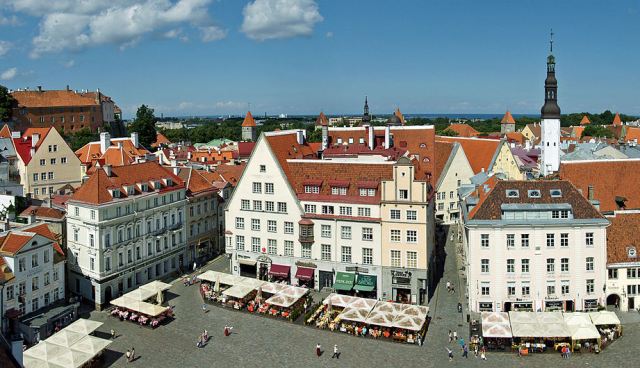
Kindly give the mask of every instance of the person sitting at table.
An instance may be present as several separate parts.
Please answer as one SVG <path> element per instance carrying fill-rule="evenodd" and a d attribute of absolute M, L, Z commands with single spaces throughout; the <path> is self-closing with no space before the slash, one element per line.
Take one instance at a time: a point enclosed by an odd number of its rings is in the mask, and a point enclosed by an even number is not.
<path fill-rule="evenodd" d="M 385 329 L 383 333 L 383 335 L 385 338 L 389 338 L 390 337 L 390 333 L 389 330 Z"/>
<path fill-rule="evenodd" d="M 363 326 L 361 331 L 361 335 L 364 337 L 366 337 L 367 333 L 367 327 L 365 326 Z"/>

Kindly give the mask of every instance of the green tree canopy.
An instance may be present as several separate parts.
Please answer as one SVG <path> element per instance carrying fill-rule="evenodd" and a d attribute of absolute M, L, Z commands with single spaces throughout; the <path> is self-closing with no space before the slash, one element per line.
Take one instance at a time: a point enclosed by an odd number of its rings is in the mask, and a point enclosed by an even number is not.
<path fill-rule="evenodd" d="M 589 136 L 590 137 L 605 137 L 610 138 L 614 136 L 612 131 L 603 126 L 590 124 L 592 125 L 587 125 L 583 131 L 582 136 L 583 137 Z"/>
<path fill-rule="evenodd" d="M 12 109 L 15 103 L 15 100 L 6 87 L 0 84 L 0 121 L 10 121 L 12 114 Z"/>
<path fill-rule="evenodd" d="M 134 132 L 138 133 L 140 144 L 149 149 L 151 148 L 151 144 L 156 141 L 157 134 L 155 124 L 157 120 L 154 114 L 154 110 L 143 104 L 138 108 L 135 119 L 128 127 L 129 133 Z"/>

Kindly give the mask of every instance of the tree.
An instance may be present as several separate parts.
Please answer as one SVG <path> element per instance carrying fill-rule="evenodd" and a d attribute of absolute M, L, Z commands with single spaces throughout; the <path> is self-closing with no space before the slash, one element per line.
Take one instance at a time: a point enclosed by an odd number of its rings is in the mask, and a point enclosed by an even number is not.
<path fill-rule="evenodd" d="M 151 144 L 156 141 L 157 133 L 155 125 L 157 120 L 154 114 L 154 110 L 143 104 L 138 108 L 135 119 L 128 127 L 129 133 L 134 132 L 138 133 L 139 140 L 141 145 L 148 149 L 151 149 Z"/>
<path fill-rule="evenodd" d="M 457 137 L 459 134 L 455 131 L 452 129 L 451 129 L 448 128 L 438 132 L 438 135 L 442 136 L 446 136 Z"/>
<path fill-rule="evenodd" d="M 15 103 L 15 99 L 11 95 L 6 87 L 0 84 L 0 121 L 10 121 L 12 114 L 12 109 Z"/>
<path fill-rule="evenodd" d="M 600 125 L 595 125 L 591 124 L 587 126 L 584 128 L 581 138 L 584 137 L 605 137 L 609 138 L 613 137 L 613 133 L 605 127 Z"/>

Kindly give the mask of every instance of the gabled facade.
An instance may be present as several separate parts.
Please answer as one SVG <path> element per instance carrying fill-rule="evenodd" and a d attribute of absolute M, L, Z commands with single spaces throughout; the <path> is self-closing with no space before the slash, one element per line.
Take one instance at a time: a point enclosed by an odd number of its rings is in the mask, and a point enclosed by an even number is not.
<path fill-rule="evenodd" d="M 130 138 L 112 138 L 108 132 L 101 132 L 99 141 L 88 143 L 76 151 L 75 153 L 83 166 L 83 173 L 90 172 L 92 167 L 108 165 L 115 166 L 122 166 L 144 161 L 146 157 L 150 152 L 140 144 L 138 134 L 139 133 L 133 132 Z"/>
<path fill-rule="evenodd" d="M 184 181 L 170 170 L 163 167 L 154 162 L 143 163 L 117 167 L 105 166 L 94 171 L 88 179 L 75 192 L 67 202 L 67 243 L 69 263 L 69 291 L 77 295 L 82 295 L 85 299 L 94 301 L 96 308 L 100 308 L 111 300 L 145 283 L 159 278 L 185 267 L 186 245 L 187 236 L 184 230 L 186 197 Z"/>
<path fill-rule="evenodd" d="M 446 149 L 445 145 L 451 145 L 451 149 L 449 154 L 439 175 L 436 185 L 436 190 L 435 213 L 436 219 L 446 225 L 456 224 L 459 219 L 459 195 L 458 191 L 461 185 L 470 184 L 470 179 L 474 173 L 462 147 L 458 142 L 436 142 L 436 150 L 440 146 L 444 146 L 440 149 Z"/>
<path fill-rule="evenodd" d="M 418 303 L 425 302 L 428 289 L 427 272 L 431 254 L 429 225 L 433 227 L 433 218 L 429 215 L 431 199 L 430 175 L 426 175 L 425 165 L 417 169 L 417 157 L 408 154 L 402 158 L 397 155 L 406 150 L 388 148 L 350 147 L 342 144 L 342 137 L 333 137 L 331 147 L 323 152 L 324 158 L 318 158 L 316 151 L 305 142 L 304 131 L 267 132 L 261 136 L 225 210 L 227 253 L 231 254 L 231 268 L 233 273 L 265 279 L 276 279 L 317 289 L 330 288 L 342 292 L 377 298 L 392 298 Z M 411 213 L 407 225 L 391 214 L 390 207 Z M 365 128 L 359 127 L 347 132 L 344 127 L 336 130 L 345 134 L 366 133 Z M 408 242 L 395 240 L 395 230 L 410 238 Z M 402 271 L 405 278 L 393 279 L 391 271 Z M 393 244 L 385 239 L 393 228 L 394 234 Z M 344 149 L 358 151 L 362 154 L 344 154 Z M 401 252 L 400 264 L 395 262 L 397 251 Z M 402 169 L 404 175 L 393 173 Z"/>
<path fill-rule="evenodd" d="M 1 316 L 4 328 L 8 327 L 5 319 L 7 311 L 13 310 L 13 316 L 20 316 L 35 312 L 59 300 L 65 299 L 65 256 L 55 237 L 46 224 L 40 223 L 0 233 L 0 279 L 2 304 Z"/>
<path fill-rule="evenodd" d="M 81 165 L 79 160 L 60 134 L 55 128 L 28 128 L 20 138 L 14 138 L 14 144 L 19 158 L 18 167 L 25 195 L 29 194 L 35 199 L 44 199 L 55 193 L 62 188 L 68 186 L 77 187 L 81 182 Z"/>
<path fill-rule="evenodd" d="M 607 272 L 606 295 L 606 304 L 618 308 L 622 311 L 634 310 L 640 307 L 640 254 L 640 238 L 637 233 L 640 226 L 640 210 L 628 210 L 626 211 L 616 211 L 607 217 L 611 224 L 607 229 Z"/>

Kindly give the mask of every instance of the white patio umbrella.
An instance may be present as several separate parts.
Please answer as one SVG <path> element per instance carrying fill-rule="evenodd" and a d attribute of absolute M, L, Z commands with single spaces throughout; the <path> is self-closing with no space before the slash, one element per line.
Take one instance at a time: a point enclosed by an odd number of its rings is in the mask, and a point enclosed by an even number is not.
<path fill-rule="evenodd" d="M 157 294 L 157 303 L 158 305 L 162 305 L 163 303 L 163 291 L 159 290 Z"/>
<path fill-rule="evenodd" d="M 261 301 L 262 299 L 262 286 L 260 286 L 257 291 L 256 300 Z"/>
<path fill-rule="evenodd" d="M 45 341 L 41 341 L 41 342 L 23 352 L 23 356 L 41 360 L 47 361 L 54 357 L 63 353 L 67 350 L 65 347 Z"/>
<path fill-rule="evenodd" d="M 23 359 L 23 366 L 26 368 L 61 368 L 61 366 L 43 360 L 28 356 L 24 356 Z"/>
<path fill-rule="evenodd" d="M 328 298 L 327 309 L 329 313 L 332 312 L 332 298 L 331 296 Z"/>
<path fill-rule="evenodd" d="M 218 294 L 220 293 L 220 286 L 221 278 L 219 273 L 217 276 L 217 279 L 214 288 L 214 292 Z"/>
<path fill-rule="evenodd" d="M 49 362 L 65 368 L 76 368 L 80 367 L 93 358 L 94 356 L 93 354 L 72 350 L 67 349 L 64 353 L 53 358 L 48 361 Z"/>
<path fill-rule="evenodd" d="M 65 347 L 69 347 L 87 335 L 84 334 L 63 329 L 50 337 L 46 341 L 49 343 L 56 344 Z"/>
<path fill-rule="evenodd" d="M 73 350 L 78 351 L 89 354 L 96 355 L 106 348 L 106 347 L 113 342 L 110 340 L 94 337 L 96 336 L 86 336 L 71 346 L 70 349 Z"/>

